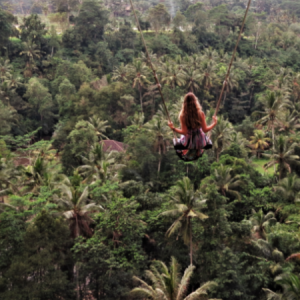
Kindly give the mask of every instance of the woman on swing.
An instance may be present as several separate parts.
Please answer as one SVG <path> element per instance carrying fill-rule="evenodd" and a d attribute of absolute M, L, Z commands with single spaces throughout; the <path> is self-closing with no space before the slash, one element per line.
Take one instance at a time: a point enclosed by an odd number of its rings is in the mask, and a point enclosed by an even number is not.
<path fill-rule="evenodd" d="M 181 124 L 181 129 L 174 127 L 173 123 L 169 121 L 168 125 L 171 129 L 177 133 L 181 134 L 181 138 L 174 140 L 174 147 L 178 156 L 182 159 L 186 161 L 190 161 L 195 160 L 202 156 L 204 149 L 208 149 L 212 148 L 212 143 L 208 137 L 204 134 L 206 133 L 214 128 L 217 124 L 217 117 L 213 115 L 213 123 L 207 127 L 206 118 L 201 106 L 196 96 L 192 93 L 188 93 L 184 98 L 183 106 L 179 115 L 179 119 Z"/>

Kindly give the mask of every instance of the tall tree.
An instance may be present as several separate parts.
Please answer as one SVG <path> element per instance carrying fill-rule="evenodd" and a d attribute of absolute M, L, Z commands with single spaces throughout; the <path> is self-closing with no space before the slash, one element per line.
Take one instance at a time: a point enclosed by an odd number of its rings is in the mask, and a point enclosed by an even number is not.
<path fill-rule="evenodd" d="M 21 40 L 24 42 L 29 42 L 36 45 L 40 49 L 43 43 L 45 43 L 45 39 L 44 36 L 47 32 L 46 28 L 46 24 L 43 24 L 40 18 L 37 14 L 33 14 L 28 17 L 24 17 L 23 22 L 24 23 L 20 25 L 21 33 Z"/>
<path fill-rule="evenodd" d="M 218 161 L 219 161 L 219 157 L 222 151 L 224 151 L 230 144 L 232 139 L 232 135 L 234 131 L 234 130 L 231 123 L 222 116 L 218 118 L 218 123 L 213 129 L 211 134 L 211 138 L 213 142 L 213 149 L 215 153 L 216 159 Z"/>
<path fill-rule="evenodd" d="M 251 225 L 252 223 L 254 233 L 256 234 L 256 238 L 259 239 L 267 239 L 267 230 L 269 226 L 274 225 L 277 221 L 273 212 L 269 212 L 266 214 L 264 214 L 262 209 L 261 209 L 257 212 L 253 209 L 252 211 L 252 215 L 250 219 Z"/>
<path fill-rule="evenodd" d="M 192 183 L 189 178 L 185 177 L 181 180 L 176 183 L 177 188 L 175 197 L 171 197 L 176 208 L 171 210 L 166 211 L 160 214 L 163 216 L 176 216 L 180 215 L 171 226 L 165 234 L 169 237 L 178 231 L 179 231 L 183 239 L 184 243 L 190 247 L 190 265 L 194 264 L 193 263 L 193 254 L 192 231 L 192 219 L 195 218 L 201 220 L 207 219 L 208 216 L 199 211 L 203 206 L 205 204 L 205 200 L 200 200 L 201 193 L 194 191 L 194 187 Z"/>
<path fill-rule="evenodd" d="M 158 173 L 160 173 L 162 159 L 162 155 L 163 155 L 167 152 L 167 148 L 169 144 L 169 140 L 171 139 L 171 132 L 165 120 L 161 118 L 157 117 L 154 117 L 153 119 L 144 125 L 144 127 L 148 130 L 154 141 L 154 148 L 156 152 L 158 152 L 159 156 Z"/>
<path fill-rule="evenodd" d="M 102 206 L 96 204 L 92 201 L 88 199 L 88 192 L 89 194 L 88 186 L 83 189 L 80 186 L 78 187 L 70 185 L 62 184 L 58 186 L 59 190 L 59 194 L 55 195 L 53 199 L 59 206 L 63 211 L 63 216 L 68 220 L 71 233 L 71 235 L 74 239 L 80 235 L 91 237 L 93 233 L 90 227 L 90 225 L 93 221 L 90 216 L 91 213 L 99 212 L 104 210 Z"/>
<path fill-rule="evenodd" d="M 292 174 L 278 182 L 278 184 L 274 187 L 276 191 L 279 191 L 285 199 L 289 202 L 299 202 L 300 198 L 300 178 L 296 175 Z"/>
<path fill-rule="evenodd" d="M 156 33 L 157 34 L 160 29 L 164 26 L 170 25 L 169 24 L 171 20 L 171 17 L 165 5 L 161 3 L 156 6 L 149 9 L 148 14 L 148 19 Z"/>
<path fill-rule="evenodd" d="M 234 176 L 231 174 L 233 170 L 234 169 L 230 167 L 222 164 L 217 168 L 215 168 L 212 174 L 210 179 L 208 180 L 211 184 L 215 185 L 218 191 L 224 196 L 232 195 L 240 200 L 241 199 L 241 195 L 240 194 L 236 189 L 242 185 L 243 181 L 241 180 L 239 175 Z M 207 186 L 203 186 L 204 189 Z"/>
<path fill-rule="evenodd" d="M 113 156 L 113 152 L 105 153 L 103 150 L 103 144 L 96 143 L 96 144 L 92 146 L 90 151 L 87 157 L 82 157 L 83 165 L 79 166 L 78 171 L 85 177 L 84 183 L 92 183 L 98 180 L 104 182 L 110 177 L 108 177 L 112 171 L 111 169 L 115 162 L 115 160 Z"/>
<path fill-rule="evenodd" d="M 293 166 L 299 165 L 299 156 L 294 154 L 294 150 L 297 145 L 296 143 L 291 143 L 288 137 L 283 137 L 285 136 L 281 135 L 275 140 L 274 146 L 272 154 L 262 154 L 266 157 L 270 158 L 270 161 L 263 166 L 266 168 L 268 168 L 272 166 L 278 165 L 279 173 L 279 179 L 282 179 L 284 170 L 285 170 L 291 173 L 291 166 L 295 165 Z"/>
<path fill-rule="evenodd" d="M 71 151 L 73 154 L 79 156 L 79 155 L 83 155 L 88 152 L 94 144 L 98 141 L 97 134 L 96 134 L 94 126 L 90 123 L 86 121 L 78 121 L 75 126 L 74 130 L 72 130 L 68 137 L 68 139 L 70 142 L 72 150 Z"/>
<path fill-rule="evenodd" d="M 272 138 L 273 148 L 274 150 L 275 138 L 275 128 L 277 124 L 278 126 L 279 120 L 279 113 L 287 104 L 286 100 L 284 99 L 280 93 L 270 92 L 272 91 L 267 91 L 267 94 L 260 100 L 264 106 L 265 112 L 263 112 L 264 116 L 258 121 L 262 124 L 267 124 L 269 129 L 271 129 L 272 133 Z"/>
<path fill-rule="evenodd" d="M 24 55 L 23 54 L 27 56 L 28 60 L 30 63 L 34 63 L 35 59 L 40 59 L 41 57 L 42 52 L 35 43 L 31 40 L 27 40 L 26 42 L 23 42 L 23 47 L 24 49 L 21 53 L 20 51 L 20 55 Z"/>
<path fill-rule="evenodd" d="M 41 126 L 43 130 L 46 134 L 50 132 L 53 125 L 54 116 L 53 112 L 54 106 L 51 95 L 46 87 L 41 84 L 37 78 L 30 79 L 27 87 L 27 91 L 24 97 L 28 98 L 28 101 L 31 106 L 30 113 L 31 117 L 36 120 L 37 123 Z"/>
<path fill-rule="evenodd" d="M 108 23 L 109 19 L 109 12 L 101 3 L 96 0 L 85 0 L 82 4 L 78 16 L 75 20 L 74 32 L 81 37 L 82 43 L 83 46 L 87 46 L 90 41 L 96 42 L 101 40 L 103 36 L 104 32 L 104 26 Z"/>
<path fill-rule="evenodd" d="M 0 135 L 5 135 L 10 133 L 13 126 L 16 122 L 16 111 L 10 106 L 5 105 L 0 99 Z"/>
<path fill-rule="evenodd" d="M 2 84 L 9 76 L 12 72 L 13 70 L 12 65 L 11 65 L 9 60 L 6 60 L 2 58 L 0 61 L 0 79 Z"/>
<path fill-rule="evenodd" d="M 257 157 L 260 157 L 262 151 L 263 152 L 267 147 L 268 149 L 269 145 L 270 138 L 266 137 L 264 131 L 260 130 L 255 130 L 254 132 L 254 136 L 251 136 L 250 144 L 256 152 Z"/>
<path fill-rule="evenodd" d="M 160 71 L 162 74 L 161 78 L 162 76 L 161 82 L 166 84 L 170 86 L 171 88 L 175 89 L 176 86 L 182 86 L 185 82 L 184 75 L 180 66 L 177 65 L 172 62 L 167 61 L 166 63 L 161 65 Z"/>
<path fill-rule="evenodd" d="M 16 24 L 17 24 L 17 19 L 10 13 L 6 11 L 4 11 L 1 7 L 0 9 L 0 50 L 2 50 L 2 47 L 6 47 L 9 41 L 9 38 L 14 35 L 16 35 L 16 31 L 13 25 Z"/>
<path fill-rule="evenodd" d="M 200 90 L 201 78 L 201 71 L 197 69 L 187 68 L 185 68 L 184 71 L 183 76 L 187 90 L 194 93 Z"/>
<path fill-rule="evenodd" d="M 157 261 L 156 264 L 152 264 L 149 270 L 146 271 L 146 276 L 152 282 L 151 286 L 141 279 L 135 276 L 133 277 L 141 286 L 133 289 L 130 294 L 138 299 L 145 299 L 145 298 L 153 300 L 163 299 L 170 300 L 194 300 L 204 298 L 208 299 L 208 291 L 218 285 L 212 281 L 203 284 L 193 292 L 188 295 L 187 294 L 189 283 L 194 271 L 195 266 L 190 265 L 181 277 L 180 271 L 180 267 L 176 259 L 172 257 L 169 269 L 162 261 Z"/>
<path fill-rule="evenodd" d="M 143 88 L 146 88 L 146 86 L 149 82 L 148 78 L 149 74 L 149 70 L 146 64 L 141 61 L 142 60 L 137 59 L 135 60 L 134 60 L 130 68 L 130 77 L 132 78 L 133 82 L 133 88 L 137 88 L 139 92 L 140 103 L 141 107 L 141 112 L 143 113 L 142 91 Z"/>
<path fill-rule="evenodd" d="M 101 118 L 100 118 L 95 115 L 89 118 L 89 123 L 94 126 L 95 130 L 95 131 L 97 135 L 100 139 L 101 141 L 104 137 L 104 139 L 110 139 L 103 133 L 105 133 L 107 129 L 111 127 L 112 126 L 108 125 L 108 121 L 102 121 Z"/>
<path fill-rule="evenodd" d="M 71 244 L 69 232 L 67 227 L 62 219 L 55 218 L 46 211 L 43 211 L 33 219 L 34 221 L 28 224 L 23 241 L 22 253 L 15 256 L 11 265 L 4 275 L 4 293 L 2 288 L 0 294 L 3 300 L 13 299 L 20 300 L 27 294 L 28 299 L 43 299 L 48 300 L 52 299 L 56 300 L 64 298 L 74 297 L 74 287 L 67 278 L 67 274 L 61 270 L 65 264 L 65 255 L 70 255 L 68 250 Z"/>

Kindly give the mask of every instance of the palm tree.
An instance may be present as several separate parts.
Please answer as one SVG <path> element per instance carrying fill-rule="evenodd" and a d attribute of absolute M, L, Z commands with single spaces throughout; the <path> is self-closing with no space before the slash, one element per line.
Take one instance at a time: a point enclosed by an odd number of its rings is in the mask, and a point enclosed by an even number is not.
<path fill-rule="evenodd" d="M 243 157 L 245 158 L 248 157 L 248 153 L 249 151 L 248 147 L 249 145 L 249 141 L 243 136 L 242 132 L 233 132 L 232 137 L 232 143 L 233 143 L 239 146 Z"/>
<path fill-rule="evenodd" d="M 105 154 L 103 150 L 103 144 L 96 143 L 96 144 L 92 146 L 90 151 L 87 157 L 82 157 L 84 165 L 78 166 L 78 170 L 85 178 L 84 183 L 92 183 L 98 180 L 106 181 L 110 171 L 109 167 L 115 163 L 115 159 L 113 158 L 113 154 L 112 150 L 109 154 Z"/>
<path fill-rule="evenodd" d="M 214 61 L 212 60 L 208 60 L 210 61 L 205 61 L 202 66 L 202 73 L 200 79 L 201 82 L 204 88 L 209 89 L 213 86 L 214 75 L 216 70 L 216 65 Z"/>
<path fill-rule="evenodd" d="M 185 81 L 184 74 L 182 70 L 178 65 L 173 62 L 170 63 L 168 60 L 166 63 L 161 66 L 160 71 L 162 73 L 162 77 L 161 82 L 166 84 L 170 86 L 171 88 L 175 89 L 175 85 L 180 86 L 184 85 Z"/>
<path fill-rule="evenodd" d="M 20 169 L 15 167 L 12 157 L 1 157 L 0 160 L 0 197 L 4 195 L 6 195 L 12 192 L 16 194 L 18 194 L 18 192 L 17 183 L 21 176 L 20 177 L 21 174 Z"/>
<path fill-rule="evenodd" d="M 291 173 L 291 165 L 299 165 L 299 160 L 298 162 L 299 157 L 298 155 L 294 155 L 294 150 L 297 145 L 297 143 L 290 143 L 289 138 L 281 135 L 275 140 L 273 151 L 273 154 L 262 154 L 266 157 L 270 158 L 270 161 L 263 166 L 266 168 L 268 168 L 272 166 L 278 165 L 279 169 L 279 179 L 282 179 L 283 171 L 286 170 Z"/>
<path fill-rule="evenodd" d="M 146 277 L 153 283 L 149 286 L 146 282 L 135 276 L 132 278 L 140 284 L 140 287 L 135 288 L 129 293 L 138 299 L 165 300 L 186 300 L 207 299 L 208 295 L 207 292 L 218 285 L 212 281 L 204 283 L 200 288 L 188 295 L 187 294 L 190 278 L 192 277 L 195 266 L 190 265 L 184 272 L 183 277 L 180 273 L 180 267 L 176 259 L 172 256 L 169 270 L 167 267 L 162 261 L 157 261 L 156 264 L 152 264 L 149 270 L 146 271 Z"/>
<path fill-rule="evenodd" d="M 94 212 L 104 211 L 104 208 L 100 205 L 96 205 L 95 203 L 88 199 L 88 185 L 82 192 L 80 187 L 74 187 L 70 185 L 62 184 L 58 187 L 60 191 L 58 195 L 54 195 L 53 199 L 63 210 L 63 215 L 69 222 L 72 237 L 75 238 L 79 236 L 79 235 L 83 235 L 88 237 L 92 237 L 92 231 L 89 226 L 93 221 L 89 215 Z"/>
<path fill-rule="evenodd" d="M 90 216 L 91 213 L 95 213 L 100 211 L 104 211 L 104 208 L 100 205 L 95 204 L 95 203 L 88 199 L 88 185 L 82 192 L 80 186 L 71 186 L 70 182 L 67 184 L 62 184 L 58 186 L 60 193 L 53 196 L 53 201 L 56 202 L 63 211 L 62 215 L 64 216 L 69 223 L 69 227 L 71 232 L 71 236 L 75 239 L 80 235 L 83 235 L 87 237 L 91 237 L 93 233 L 90 224 L 94 221 Z M 79 292 L 78 280 L 79 274 L 79 270 L 76 263 L 74 267 L 74 272 L 77 284 L 77 288 Z M 78 300 L 80 295 L 77 295 Z"/>
<path fill-rule="evenodd" d="M 129 69 L 127 65 L 124 65 L 124 63 L 122 63 L 117 67 L 115 67 L 113 71 L 113 75 L 112 79 L 116 81 L 127 82 L 128 80 L 129 73 Z"/>
<path fill-rule="evenodd" d="M 253 231 L 257 234 L 259 239 L 263 239 L 266 240 L 267 236 L 267 234 L 266 229 L 270 226 L 274 225 L 277 221 L 273 212 L 269 212 L 265 216 L 261 208 L 257 213 L 253 208 L 252 210 L 252 215 L 250 219 L 250 221 L 253 227 Z"/>
<path fill-rule="evenodd" d="M 201 56 L 196 54 L 191 55 L 193 56 L 186 56 L 183 62 L 183 66 L 184 65 L 186 69 L 193 69 L 191 70 L 199 69 L 199 66 L 201 62 Z"/>
<path fill-rule="evenodd" d="M 143 113 L 142 93 L 142 89 L 145 88 L 148 83 L 150 83 L 147 77 L 149 76 L 149 70 L 146 64 L 141 61 L 137 59 L 136 58 L 133 62 L 131 67 L 130 68 L 130 72 L 131 76 L 133 79 L 133 88 L 137 88 L 139 92 L 140 96 L 141 113 L 142 111 Z"/>
<path fill-rule="evenodd" d="M 234 89 L 239 87 L 238 79 L 239 81 L 240 79 L 239 73 L 235 72 L 235 69 L 232 69 L 227 80 L 224 95 L 223 102 L 224 104 L 227 96 L 227 93 L 229 93 Z"/>
<path fill-rule="evenodd" d="M 147 92 L 143 95 L 143 99 L 149 99 L 149 98 L 151 99 L 143 104 L 145 105 L 149 104 L 152 99 L 152 117 L 155 113 L 155 99 L 160 98 L 160 94 L 157 86 L 156 84 L 154 85 L 149 85 L 147 89 Z"/>
<path fill-rule="evenodd" d="M 239 199 L 240 201 L 241 197 L 240 193 L 235 190 L 235 189 L 243 184 L 243 181 L 241 180 L 239 175 L 237 175 L 233 177 L 231 173 L 234 169 L 230 167 L 225 165 L 225 166 L 221 164 L 220 167 L 216 168 L 213 172 L 210 182 L 215 185 L 220 193 L 224 196 L 231 195 Z"/>
<path fill-rule="evenodd" d="M 279 132 L 283 132 L 287 134 L 291 134 L 289 133 L 295 134 L 295 130 L 300 128 L 299 119 L 299 113 L 296 111 L 295 110 L 291 112 L 288 110 L 286 110 L 280 118 L 280 122 L 279 126 L 280 126 Z"/>
<path fill-rule="evenodd" d="M 144 125 L 144 126 L 150 133 L 153 137 L 154 141 L 154 148 L 156 152 L 158 152 L 159 156 L 158 173 L 160 173 L 160 172 L 162 157 L 167 151 L 167 147 L 169 146 L 169 141 L 171 138 L 171 132 L 168 126 L 167 127 L 167 122 L 163 119 L 158 117 L 154 117 L 153 119 Z"/>
<path fill-rule="evenodd" d="M 6 80 L 11 73 L 12 71 L 12 65 L 10 65 L 10 61 L 8 60 L 1 59 L 0 62 L 0 78 L 2 83 Z"/>
<path fill-rule="evenodd" d="M 252 246 L 258 250 L 259 254 L 263 254 L 264 257 L 270 260 L 277 262 L 283 262 L 284 260 L 284 256 L 282 252 L 275 248 L 273 248 L 271 244 L 266 240 L 262 239 L 257 239 L 259 240 L 252 240 Z M 275 267 L 279 265 L 277 263 L 274 267 Z"/>
<path fill-rule="evenodd" d="M 275 187 L 275 191 L 280 191 L 285 199 L 290 202 L 299 202 L 300 200 L 300 192 L 299 194 L 300 188 L 300 179 L 297 175 L 293 174 L 295 175 L 290 175 L 287 177 L 281 180 Z"/>
<path fill-rule="evenodd" d="M 136 112 L 132 118 L 131 120 L 131 124 L 136 126 L 140 129 L 144 125 L 145 117 L 143 113 L 140 113 Z"/>
<path fill-rule="evenodd" d="M 157 54 L 153 54 L 153 51 L 149 51 L 150 61 L 151 59 L 152 64 L 156 64 L 157 62 Z M 146 63 L 148 66 L 149 60 L 148 62 L 148 57 L 145 52 L 141 52 L 140 54 L 140 58 L 142 62 Z"/>
<path fill-rule="evenodd" d="M 299 300 L 300 298 L 300 280 L 299 276 L 296 275 L 291 273 L 285 273 L 280 275 L 275 278 L 275 282 L 281 286 L 283 290 L 283 293 L 281 294 L 274 292 L 268 289 L 263 288 L 263 289 L 267 294 L 267 300 Z"/>
<path fill-rule="evenodd" d="M 190 246 L 190 264 L 193 265 L 192 230 L 192 218 L 203 220 L 209 217 L 199 211 L 203 206 L 207 200 L 200 200 L 201 193 L 194 191 L 194 187 L 188 177 L 184 177 L 183 179 L 177 182 L 177 190 L 175 195 L 176 196 L 172 198 L 176 208 L 165 212 L 161 213 L 162 216 L 176 216 L 180 215 L 170 227 L 166 233 L 168 237 L 179 231 L 182 237 L 185 244 Z"/>
<path fill-rule="evenodd" d="M 280 124 L 279 114 L 283 108 L 287 105 L 287 102 L 283 99 L 281 95 L 277 93 L 269 91 L 268 90 L 266 95 L 261 101 L 264 106 L 265 112 L 262 112 L 265 116 L 259 120 L 259 123 L 268 125 L 268 129 L 272 129 L 272 140 L 274 146 L 275 134 L 275 126 L 279 124 Z"/>
<path fill-rule="evenodd" d="M 253 66 L 255 66 L 255 61 L 253 57 L 251 55 L 247 60 L 246 62 L 249 68 L 249 70 L 252 70 Z"/>
<path fill-rule="evenodd" d="M 22 79 L 19 75 L 13 74 L 8 74 L 8 75 L 4 82 L 9 90 L 13 90 L 14 91 L 19 87 L 23 85 L 22 80 Z"/>
<path fill-rule="evenodd" d="M 258 158 L 260 157 L 260 153 L 266 149 L 269 145 L 270 138 L 266 137 L 265 138 L 265 134 L 263 130 L 255 130 L 254 132 L 254 136 L 251 136 L 250 144 L 255 151 L 256 149 L 256 154 Z"/>
<path fill-rule="evenodd" d="M 24 183 L 30 188 L 31 192 L 36 192 L 40 186 L 44 185 L 44 176 L 47 172 L 49 168 L 48 163 L 44 156 L 39 154 L 31 164 L 25 167 L 24 172 L 27 179 L 28 180 Z"/>
<path fill-rule="evenodd" d="M 234 130 L 231 123 L 227 120 L 225 120 L 222 116 L 218 118 L 218 122 L 216 126 L 214 128 L 211 133 L 211 139 L 213 142 L 213 149 L 215 153 L 216 157 L 216 160 L 219 161 L 219 157 L 221 152 L 227 148 L 231 143 Z"/>
<path fill-rule="evenodd" d="M 217 51 L 215 50 L 210 46 L 210 47 L 204 49 L 203 53 L 202 60 L 211 60 L 216 61 L 219 57 L 219 55 Z"/>
<path fill-rule="evenodd" d="M 198 69 L 186 68 L 183 73 L 183 79 L 185 83 L 187 90 L 194 93 L 200 90 L 201 74 L 199 70 Z"/>
<path fill-rule="evenodd" d="M 108 121 L 102 121 L 101 118 L 100 118 L 95 115 L 89 118 L 89 122 L 94 128 L 96 132 L 97 136 L 101 137 L 100 138 L 101 141 L 103 139 L 101 138 L 109 139 L 105 134 L 104 136 L 104 132 L 106 132 L 107 128 L 110 128 L 111 126 L 106 124 L 108 124 Z"/>
<path fill-rule="evenodd" d="M 30 62 L 34 62 L 34 59 L 37 58 L 39 59 L 41 56 L 43 52 L 40 50 L 39 50 L 37 45 L 32 41 L 28 40 L 27 42 L 23 42 L 24 49 L 21 53 L 20 51 L 20 55 L 24 55 L 23 54 L 27 56 Z"/>

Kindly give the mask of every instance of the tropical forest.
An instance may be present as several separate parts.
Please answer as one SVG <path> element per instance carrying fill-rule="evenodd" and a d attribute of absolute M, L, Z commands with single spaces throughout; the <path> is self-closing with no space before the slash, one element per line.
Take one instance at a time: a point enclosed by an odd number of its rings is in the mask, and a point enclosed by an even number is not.
<path fill-rule="evenodd" d="M 300 300 L 300 0 L 0 0 L 0 300 L 279 300 Z M 215 127 L 205 134 L 211 139 L 211 147 L 193 161 L 182 159 L 174 149 L 174 136 L 181 137 L 170 129 L 170 120 L 177 129 L 181 126 L 179 115 L 187 93 L 194 93 L 208 124 Z"/>

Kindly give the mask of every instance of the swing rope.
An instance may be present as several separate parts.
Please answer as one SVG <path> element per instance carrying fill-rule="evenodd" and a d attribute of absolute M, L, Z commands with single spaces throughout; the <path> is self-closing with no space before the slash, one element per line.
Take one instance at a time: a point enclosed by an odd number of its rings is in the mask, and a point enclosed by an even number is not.
<path fill-rule="evenodd" d="M 225 79 L 223 83 L 222 89 L 220 95 L 219 100 L 218 100 L 214 115 L 215 116 L 217 115 L 220 107 L 221 101 L 223 97 L 224 92 L 227 85 L 228 78 L 229 78 L 232 65 L 235 57 L 240 40 L 244 29 L 244 27 L 249 9 L 251 5 L 251 1 L 253 0 L 249 0 L 248 3 L 247 9 L 246 10 L 241 28 L 239 34 L 238 39 L 235 46 L 230 63 L 228 67 L 228 68 Z"/>
<path fill-rule="evenodd" d="M 239 34 L 232 56 L 226 75 L 222 88 L 219 99 L 217 103 L 214 115 L 215 117 L 218 113 L 225 89 L 227 85 L 228 77 L 229 79 L 231 69 L 237 50 L 242 34 L 246 20 L 249 9 L 251 5 L 251 0 L 249 0 L 242 24 Z M 170 116 L 165 101 L 162 91 L 161 86 L 157 77 L 156 71 L 151 61 L 151 57 L 150 57 L 146 43 L 140 26 L 140 23 L 137 17 L 132 0 L 130 0 L 131 8 L 134 14 L 137 25 L 141 35 L 142 41 L 144 45 L 149 65 L 152 70 L 152 71 L 162 99 L 164 108 L 166 112 L 169 121 L 171 122 Z M 174 138 L 176 138 L 176 134 L 173 130 Z"/>
<path fill-rule="evenodd" d="M 134 14 L 137 26 L 140 32 L 143 44 L 144 44 L 145 49 L 149 65 L 153 73 L 154 77 L 155 80 L 158 87 L 159 92 L 163 103 L 163 105 L 169 121 L 171 122 L 170 116 L 166 104 L 159 81 L 157 76 L 156 71 L 152 63 L 151 59 L 144 37 L 143 33 L 140 26 L 140 23 L 137 17 L 132 0 L 130 0 L 131 8 Z M 177 138 L 175 133 L 173 130 L 174 137 L 175 139 Z"/>

